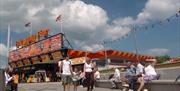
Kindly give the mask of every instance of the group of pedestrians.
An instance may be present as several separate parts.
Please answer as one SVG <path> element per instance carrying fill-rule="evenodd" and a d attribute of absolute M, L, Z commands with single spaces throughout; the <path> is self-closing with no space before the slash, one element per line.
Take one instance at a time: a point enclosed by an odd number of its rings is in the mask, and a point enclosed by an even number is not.
<path fill-rule="evenodd" d="M 94 74 L 99 74 L 97 71 L 96 73 L 97 69 L 96 65 L 94 62 L 93 64 L 90 58 L 86 58 L 86 62 L 84 64 L 83 72 L 79 72 L 77 68 L 74 68 L 74 71 L 73 71 L 71 63 L 68 57 L 65 57 L 65 59 L 59 62 L 58 67 L 59 65 L 59 70 L 61 73 L 62 82 L 63 88 L 64 91 L 70 91 L 70 86 L 73 81 L 74 89 L 74 91 L 78 91 L 77 88 L 77 87 L 79 83 L 79 82 L 86 86 L 87 87 L 87 91 L 92 91 L 94 87 L 94 83 L 95 81 L 94 76 L 95 78 Z M 99 78 L 101 77 L 98 75 L 96 75 L 97 80 Z"/>
<path fill-rule="evenodd" d="M 69 57 L 65 57 L 61 62 L 60 60 L 58 64 L 59 68 L 59 72 L 60 72 L 63 89 L 65 91 L 70 91 L 70 86 L 73 82 L 74 87 L 74 91 L 78 91 L 77 87 L 79 86 L 77 85 L 82 85 L 85 87 L 87 87 L 87 91 L 91 91 L 94 89 L 94 85 L 96 80 L 100 80 L 100 74 L 97 67 L 95 63 L 92 62 L 90 58 L 86 58 L 86 60 L 84 64 L 83 71 L 80 71 L 76 68 L 73 70 L 71 62 L 69 59 Z M 146 83 L 149 81 L 156 79 L 158 79 L 158 76 L 154 67 L 155 63 L 156 65 L 156 60 L 154 59 L 149 59 L 147 60 L 134 63 L 130 62 L 127 63 L 126 72 L 125 76 L 128 81 L 129 86 L 130 90 L 128 91 L 136 91 L 136 85 L 134 84 L 138 83 L 140 84 L 137 90 L 137 91 L 141 91 Z M 11 89 L 15 89 L 10 91 L 15 91 L 17 90 L 17 86 L 18 80 L 16 80 L 18 77 L 18 75 L 16 74 L 10 76 L 9 74 L 10 72 L 8 68 L 6 68 L 5 71 L 6 88 L 10 89 L 9 88 L 9 86 L 12 86 Z M 119 69 L 114 67 L 113 70 L 114 70 L 114 74 L 112 74 L 109 78 L 112 85 L 112 88 L 117 88 L 116 83 L 122 80 L 121 78 Z M 12 84 L 8 84 L 12 81 L 14 82 L 13 86 Z"/>
<path fill-rule="evenodd" d="M 156 60 L 154 59 L 148 59 L 145 61 L 141 61 L 134 64 L 134 63 L 127 62 L 129 63 L 127 63 L 126 76 L 127 80 L 128 78 L 128 82 L 130 90 L 131 91 L 135 91 L 136 87 L 135 89 L 135 84 L 138 83 L 140 84 L 137 90 L 137 91 L 141 91 L 143 88 L 145 83 L 146 83 L 152 80 L 158 79 L 158 76 L 154 67 L 155 63 L 156 65 Z"/>

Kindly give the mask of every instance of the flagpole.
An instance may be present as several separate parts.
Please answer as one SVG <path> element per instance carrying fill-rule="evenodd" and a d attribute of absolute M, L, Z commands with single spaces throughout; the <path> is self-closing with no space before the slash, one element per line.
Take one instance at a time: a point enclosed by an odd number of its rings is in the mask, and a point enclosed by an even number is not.
<path fill-rule="evenodd" d="M 63 34 L 62 25 L 62 17 L 61 15 L 60 27 L 61 34 L 62 32 Z"/>
<path fill-rule="evenodd" d="M 10 38 L 10 49 L 9 49 L 11 52 L 11 48 L 13 47 L 12 44 L 13 46 L 12 37 L 10 37 Z"/>
<path fill-rule="evenodd" d="M 105 57 L 105 63 L 106 61 L 105 65 L 106 63 L 106 68 L 110 68 L 109 67 L 107 56 L 107 49 L 105 45 L 104 51 Z"/>
<path fill-rule="evenodd" d="M 8 25 L 8 29 L 7 42 L 7 60 L 9 63 L 9 53 L 10 41 L 10 24 Z"/>
<path fill-rule="evenodd" d="M 31 37 L 32 33 L 32 22 L 31 24 L 30 35 Z"/>

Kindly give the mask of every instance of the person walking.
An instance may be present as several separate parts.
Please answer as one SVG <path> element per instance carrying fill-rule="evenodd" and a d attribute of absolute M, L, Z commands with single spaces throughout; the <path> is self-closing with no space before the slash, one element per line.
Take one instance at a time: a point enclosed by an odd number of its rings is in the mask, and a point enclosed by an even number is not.
<path fill-rule="evenodd" d="M 87 85 L 87 91 L 92 91 L 93 90 L 94 82 L 94 72 L 96 72 L 96 64 L 92 63 L 90 59 L 91 58 L 86 58 L 86 61 L 84 65 L 84 71 Z"/>
<path fill-rule="evenodd" d="M 74 68 L 73 77 L 72 78 L 74 87 L 74 91 L 77 91 L 77 86 L 79 85 L 80 75 L 79 77 L 80 74 L 77 68 Z"/>
<path fill-rule="evenodd" d="M 63 90 L 66 91 L 66 89 L 69 91 L 70 91 L 70 85 L 72 81 L 72 69 L 71 62 L 70 62 L 68 57 L 65 57 L 64 61 L 63 59 L 61 63 L 60 61 L 61 64 L 59 65 L 60 71 L 59 69 L 60 73 L 62 69 L 62 74 L 61 72 L 62 76 L 62 80 Z"/>

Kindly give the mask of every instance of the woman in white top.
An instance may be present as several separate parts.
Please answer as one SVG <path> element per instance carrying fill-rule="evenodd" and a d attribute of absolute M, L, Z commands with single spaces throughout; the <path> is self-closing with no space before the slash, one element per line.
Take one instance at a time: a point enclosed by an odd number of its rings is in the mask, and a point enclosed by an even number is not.
<path fill-rule="evenodd" d="M 153 61 L 152 59 L 148 61 L 148 64 L 146 68 L 145 66 L 144 72 L 145 70 L 145 74 L 144 79 L 145 83 L 152 80 L 156 79 L 157 75 L 157 74 L 153 65 L 154 63 L 154 59 Z"/>
<path fill-rule="evenodd" d="M 154 60 L 150 59 L 149 59 L 145 61 L 148 63 L 146 63 L 146 67 L 144 69 L 144 74 L 143 78 L 140 82 L 140 86 L 137 91 L 141 91 L 144 85 L 144 83 L 147 83 L 148 81 L 155 80 L 157 76 L 157 74 L 153 65 L 156 63 L 153 63 L 157 61 L 153 59 Z"/>
<path fill-rule="evenodd" d="M 92 91 L 93 90 L 94 80 L 94 73 L 96 70 L 96 65 L 91 62 L 90 58 L 86 58 L 86 63 L 85 61 L 84 68 L 85 76 L 87 84 L 87 91 Z"/>

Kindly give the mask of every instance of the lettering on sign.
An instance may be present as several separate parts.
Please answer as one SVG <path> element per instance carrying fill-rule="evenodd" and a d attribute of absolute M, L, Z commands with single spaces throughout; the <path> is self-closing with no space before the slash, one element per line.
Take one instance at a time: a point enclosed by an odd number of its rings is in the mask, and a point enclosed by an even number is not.
<path fill-rule="evenodd" d="M 40 37 L 47 37 L 49 30 L 50 29 L 44 29 L 40 30 L 37 34 L 33 35 L 30 35 L 29 37 L 19 40 L 16 41 L 16 47 L 19 48 L 21 46 L 26 46 L 32 43 L 38 42 L 37 41 L 37 36 Z"/>

